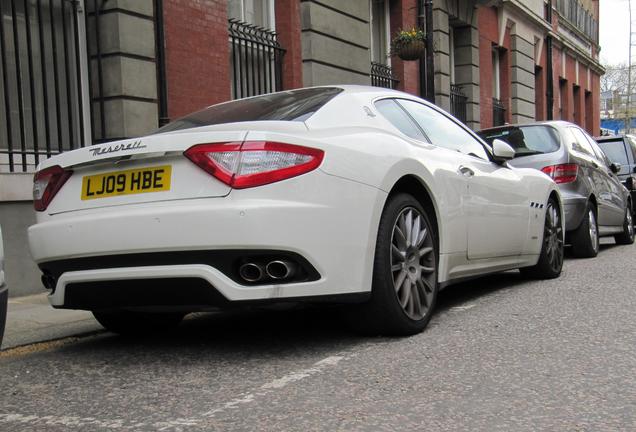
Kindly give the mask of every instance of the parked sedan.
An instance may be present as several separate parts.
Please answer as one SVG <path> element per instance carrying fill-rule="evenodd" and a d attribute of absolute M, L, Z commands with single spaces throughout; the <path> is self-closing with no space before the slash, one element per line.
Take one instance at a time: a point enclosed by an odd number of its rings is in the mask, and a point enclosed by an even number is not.
<path fill-rule="evenodd" d="M 634 230 L 632 218 L 632 198 L 617 176 L 620 168 L 617 164 L 610 162 L 594 140 L 585 131 L 573 124 L 561 121 L 552 121 L 520 125 L 511 125 L 483 130 L 479 134 L 488 142 L 498 139 L 504 140 L 516 150 L 517 156 L 510 164 L 517 167 L 531 167 L 541 170 L 549 176 L 558 184 L 564 200 L 566 236 L 572 245 L 574 255 L 581 257 L 594 257 L 599 253 L 599 236 L 613 236 L 619 244 L 630 244 L 634 242 Z"/>
<path fill-rule="evenodd" d="M 636 137 L 632 135 L 626 135 L 622 136 L 604 136 L 595 138 L 599 146 L 610 161 L 621 167 L 617 174 L 618 177 L 626 188 L 630 191 L 633 203 L 636 199 Z"/>
<path fill-rule="evenodd" d="M 350 310 L 352 322 L 368 331 L 389 334 L 411 334 L 423 330 L 431 317 L 439 288 L 467 278 L 517 268 L 534 277 L 553 278 L 560 274 L 563 260 L 562 204 L 557 186 L 551 179 L 536 170 L 508 167 L 514 151 L 503 141 L 494 141 L 492 148 L 459 122 L 435 106 L 409 94 L 374 87 L 336 86 L 301 89 L 228 102 L 213 106 L 168 124 L 153 135 L 83 148 L 44 160 L 35 176 L 34 192 L 37 223 L 28 230 L 31 251 L 41 270 L 53 307 L 92 310 L 99 322 L 116 333 L 176 325 L 187 312 L 247 304 L 296 301 L 354 302 Z"/>
<path fill-rule="evenodd" d="M 5 282 L 4 265 L 4 254 L 2 232 L 0 227 L 0 347 L 2 344 L 6 320 L 8 299 L 8 289 Z"/>

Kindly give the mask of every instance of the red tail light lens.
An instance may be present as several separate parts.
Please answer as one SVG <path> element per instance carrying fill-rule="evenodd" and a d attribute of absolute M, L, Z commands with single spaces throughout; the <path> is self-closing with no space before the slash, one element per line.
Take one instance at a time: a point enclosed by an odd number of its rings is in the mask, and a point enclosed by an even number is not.
<path fill-rule="evenodd" d="M 549 166 L 544 167 L 541 171 L 545 173 L 553 179 L 557 184 L 574 182 L 577 178 L 578 169 L 578 165 L 574 164 L 561 164 L 557 165 Z"/>
<path fill-rule="evenodd" d="M 273 142 L 249 141 L 242 143 L 224 143 L 195 145 L 183 154 L 198 166 L 224 183 L 236 189 L 248 188 L 268 184 L 304 174 L 318 168 L 325 153 L 321 150 L 289 144 Z"/>
<path fill-rule="evenodd" d="M 48 206 L 57 193 L 68 179 L 72 175 L 73 171 L 68 171 L 56 165 L 37 172 L 34 177 L 33 193 L 34 203 L 34 207 L 36 211 L 44 211 Z"/>

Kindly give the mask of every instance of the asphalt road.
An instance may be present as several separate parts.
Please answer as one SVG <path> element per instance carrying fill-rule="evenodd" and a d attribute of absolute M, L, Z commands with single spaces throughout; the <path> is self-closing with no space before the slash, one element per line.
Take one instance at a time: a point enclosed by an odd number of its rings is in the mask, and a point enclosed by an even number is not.
<path fill-rule="evenodd" d="M 364 338 L 348 332 L 332 308 L 202 315 L 187 320 L 175 333 L 159 338 L 126 339 L 106 333 L 6 351 L 0 355 L 0 431 L 166 430 L 363 431 L 430 430 L 443 431 L 636 431 L 636 265 L 636 246 L 604 245 L 598 258 L 590 260 L 567 259 L 562 278 L 550 281 L 526 281 L 515 271 L 448 288 L 440 296 L 437 312 L 425 333 L 409 338 Z"/>

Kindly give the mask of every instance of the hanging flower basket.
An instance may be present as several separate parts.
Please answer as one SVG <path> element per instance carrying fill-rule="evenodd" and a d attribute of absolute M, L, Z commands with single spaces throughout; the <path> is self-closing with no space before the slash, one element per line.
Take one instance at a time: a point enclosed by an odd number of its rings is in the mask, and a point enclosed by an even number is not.
<path fill-rule="evenodd" d="M 422 41 L 416 40 L 402 46 L 397 53 L 398 57 L 403 60 L 407 61 L 411 61 L 420 59 L 424 55 L 425 49 L 425 43 Z"/>
<path fill-rule="evenodd" d="M 414 28 L 410 30 L 400 30 L 391 42 L 391 54 L 396 55 L 401 59 L 407 61 L 418 60 L 425 54 L 425 35 L 422 30 Z"/>

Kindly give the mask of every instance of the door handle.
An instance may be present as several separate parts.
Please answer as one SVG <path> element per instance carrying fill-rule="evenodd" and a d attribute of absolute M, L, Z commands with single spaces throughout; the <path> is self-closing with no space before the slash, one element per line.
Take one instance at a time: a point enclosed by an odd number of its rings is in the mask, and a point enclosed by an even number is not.
<path fill-rule="evenodd" d="M 474 175 L 474 171 L 470 168 L 462 165 L 460 165 L 458 169 L 458 172 L 464 176 L 467 177 L 471 177 Z"/>

